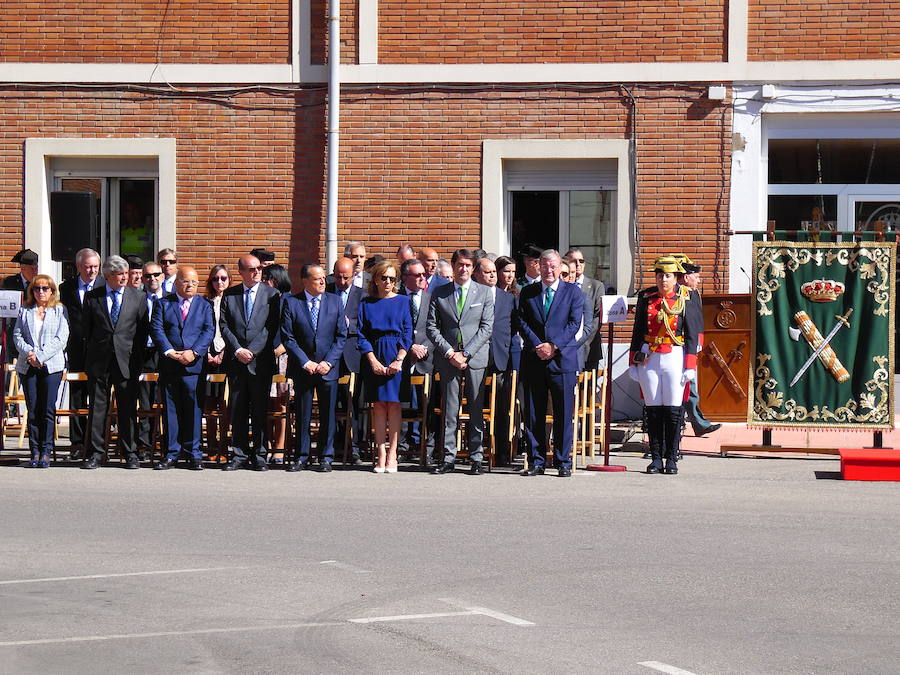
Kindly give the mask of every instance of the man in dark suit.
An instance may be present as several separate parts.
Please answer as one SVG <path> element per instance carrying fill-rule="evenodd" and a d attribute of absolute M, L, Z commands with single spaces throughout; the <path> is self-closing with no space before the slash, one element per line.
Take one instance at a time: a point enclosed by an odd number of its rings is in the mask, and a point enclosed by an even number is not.
<path fill-rule="evenodd" d="M 68 362 L 68 370 L 74 372 L 83 372 L 85 368 L 84 356 L 85 348 L 82 316 L 84 298 L 98 283 L 101 261 L 97 252 L 89 248 L 85 248 L 78 251 L 75 257 L 77 275 L 62 282 L 59 287 L 60 299 L 67 311 L 69 324 L 69 336 L 66 350 Z M 86 443 L 85 422 L 84 418 L 74 417 L 70 419 L 70 460 L 83 459 Z M 88 388 L 85 382 L 71 382 L 69 389 L 69 401 L 71 409 L 88 409 Z"/>
<path fill-rule="evenodd" d="M 178 270 L 175 283 L 175 292 L 155 302 L 151 323 L 151 334 L 160 358 L 159 367 L 165 403 L 167 453 L 163 461 L 155 467 L 158 471 L 173 468 L 182 452 L 191 458 L 191 469 L 202 470 L 202 453 L 200 445 L 202 410 L 197 392 L 199 378 L 205 357 L 215 334 L 215 329 L 212 305 L 198 294 L 199 280 L 194 267 L 182 265 Z"/>
<path fill-rule="evenodd" d="M 365 448 L 367 434 L 362 399 L 362 383 L 359 377 L 360 367 L 360 354 L 357 347 L 358 337 L 358 317 L 359 305 L 365 294 L 363 289 L 353 284 L 354 276 L 354 261 L 344 256 L 336 261 L 333 268 L 333 281 L 326 284 L 326 292 L 335 294 L 340 300 L 346 325 L 346 339 L 344 345 L 340 368 L 340 377 L 353 372 L 358 375 L 353 399 L 351 464 L 359 463 L 361 451 Z M 344 437 L 343 425 L 335 424 L 335 440 Z M 338 398 L 341 403 L 347 398 L 343 395 Z M 339 389 L 344 385 L 339 385 Z"/>
<path fill-rule="evenodd" d="M 91 453 L 86 456 L 82 468 L 95 470 L 106 456 L 106 427 L 110 388 L 115 387 L 119 442 L 126 460 L 126 469 L 139 469 L 140 465 L 135 446 L 136 401 L 138 380 L 149 328 L 148 310 L 144 293 L 127 285 L 129 276 L 128 263 L 119 256 L 110 256 L 102 267 L 106 284 L 85 294 L 82 318 L 85 344 L 85 360 L 91 404 L 89 420 Z"/>
<path fill-rule="evenodd" d="M 19 273 L 5 277 L 1 285 L 4 290 L 22 291 L 24 301 L 24 292 L 31 281 L 38 273 L 38 254 L 30 249 L 24 249 L 17 252 L 10 262 L 19 263 L 20 269 Z M 7 319 L 6 324 L 6 362 L 11 363 L 18 355 L 12 336 L 15 320 Z"/>
<path fill-rule="evenodd" d="M 523 275 L 518 281 L 520 289 L 529 284 L 536 283 L 540 280 L 540 272 L 539 261 L 542 253 L 542 249 L 531 243 L 525 243 L 519 254 L 522 257 L 524 270 Z"/>
<path fill-rule="evenodd" d="M 484 390 L 482 385 L 490 348 L 490 338 L 494 319 L 492 295 L 488 289 L 472 281 L 473 253 L 466 249 L 458 249 L 452 256 L 454 281 L 433 289 L 425 332 L 434 345 L 434 365 L 441 377 L 441 390 L 444 412 L 443 437 L 444 462 L 431 472 L 437 474 L 453 472 L 456 453 L 456 437 L 459 426 L 460 399 L 465 395 L 469 417 L 467 432 L 467 444 L 471 464 L 470 475 L 482 474 L 483 406 Z"/>
<path fill-rule="evenodd" d="M 494 320 L 491 338 L 488 367 L 487 373 L 493 375 L 497 381 L 497 409 L 501 411 L 507 408 L 510 400 L 511 372 L 521 350 L 519 340 L 513 340 L 515 313 L 515 296 L 497 287 L 498 278 L 495 263 L 486 257 L 480 259 L 474 274 L 475 281 L 489 288 L 494 298 Z M 496 444 L 495 452 L 500 464 L 508 463 L 511 457 L 508 436 L 511 417 L 502 413 L 496 416 L 495 432 Z"/>
<path fill-rule="evenodd" d="M 561 478 L 571 476 L 571 451 L 573 439 L 574 393 L 577 379 L 578 357 L 575 336 L 582 323 L 584 311 L 584 295 L 576 286 L 562 281 L 559 276 L 561 259 L 557 251 L 548 248 L 541 254 L 540 263 L 541 282 L 526 285 L 521 292 L 519 306 L 519 326 L 524 342 L 521 367 L 524 395 L 523 407 L 531 465 L 522 474 L 528 476 L 543 474 L 547 447 L 545 418 L 549 391 L 553 407 L 554 462 Z"/>
<path fill-rule="evenodd" d="M 155 306 L 164 296 L 161 285 L 163 273 L 159 265 L 154 262 L 148 262 L 142 268 L 141 278 L 147 298 L 148 315 L 152 318 Z M 137 442 L 139 453 L 142 461 L 148 461 L 151 450 L 151 418 L 144 417 L 138 421 Z M 159 350 L 149 335 L 141 369 L 142 373 L 159 373 Z M 158 399 L 157 384 L 153 382 L 139 382 L 139 408 L 148 410 Z"/>
<path fill-rule="evenodd" d="M 400 273 L 403 283 L 401 292 L 409 298 L 411 315 L 413 326 L 413 339 L 403 364 L 404 382 L 408 385 L 410 376 L 429 374 L 433 371 L 433 356 L 434 346 L 426 333 L 427 319 L 431 296 L 431 291 L 424 290 L 426 277 L 424 267 L 420 261 L 415 258 L 409 258 L 402 263 Z M 400 452 L 408 452 L 410 448 L 418 448 L 421 438 L 421 424 L 417 422 L 408 422 L 400 441 Z M 435 434 L 438 419 L 436 414 L 433 419 L 429 419 L 426 443 L 426 468 L 432 468 Z M 411 407 L 416 408 L 423 393 L 420 387 L 404 386 L 404 393 L 408 388 Z"/>
<path fill-rule="evenodd" d="M 566 253 L 566 257 L 574 267 L 574 275 L 570 274 L 569 281 L 579 287 L 585 295 L 585 323 L 576 343 L 579 349 L 579 370 L 593 370 L 597 368 L 603 357 L 602 346 L 602 333 L 600 329 L 600 318 L 602 297 L 605 292 L 605 285 L 599 280 L 585 276 L 586 260 L 583 250 L 573 247 Z M 591 323 L 587 321 L 587 316 L 591 316 Z"/>
<path fill-rule="evenodd" d="M 229 405 L 233 443 L 233 457 L 223 470 L 230 471 L 242 468 L 249 464 L 254 470 L 267 471 L 266 450 L 267 407 L 275 364 L 274 347 L 278 339 L 280 315 L 280 296 L 277 290 L 261 283 L 262 267 L 256 256 L 246 255 L 238 260 L 238 267 L 243 283 L 227 290 L 223 296 L 220 313 L 220 332 L 226 344 L 225 368 L 229 385 Z"/>
<path fill-rule="evenodd" d="M 339 296 L 325 293 L 325 271 L 320 265 L 305 265 L 300 274 L 305 291 L 287 297 L 283 303 L 281 328 L 282 342 L 288 354 L 288 373 L 294 384 L 296 420 L 296 446 L 293 464 L 288 467 L 289 472 L 308 469 L 311 443 L 310 425 L 313 405 L 313 392 L 318 396 L 319 432 L 317 444 L 321 472 L 330 472 L 334 453 L 334 412 L 336 405 L 337 383 L 347 330 L 344 313 Z"/>

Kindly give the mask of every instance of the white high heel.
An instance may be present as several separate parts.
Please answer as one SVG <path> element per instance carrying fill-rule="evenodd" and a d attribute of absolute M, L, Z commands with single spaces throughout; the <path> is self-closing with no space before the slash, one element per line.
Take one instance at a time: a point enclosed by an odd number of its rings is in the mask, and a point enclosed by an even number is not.
<path fill-rule="evenodd" d="M 384 473 L 397 473 L 398 469 L 397 466 L 393 466 L 395 467 L 385 467 L 384 471 L 386 472 Z"/>
<path fill-rule="evenodd" d="M 382 474 L 386 472 L 386 468 L 384 467 L 380 467 L 376 466 L 374 467 L 373 468 L 373 472 L 376 473 Z"/>

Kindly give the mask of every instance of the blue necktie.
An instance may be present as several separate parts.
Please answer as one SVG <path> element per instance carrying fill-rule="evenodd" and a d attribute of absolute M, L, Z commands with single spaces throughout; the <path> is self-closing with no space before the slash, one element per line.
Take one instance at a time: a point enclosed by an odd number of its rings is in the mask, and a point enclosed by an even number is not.
<path fill-rule="evenodd" d="M 245 300 L 245 317 L 248 322 L 250 319 L 253 307 L 253 302 L 252 289 L 246 289 L 245 292 L 246 295 Z"/>
<path fill-rule="evenodd" d="M 310 312 L 311 320 L 314 331 L 314 333 L 317 329 L 317 325 L 319 314 L 319 307 L 318 305 L 319 301 L 319 297 L 313 297 L 311 301 L 311 305 Z"/>
<path fill-rule="evenodd" d="M 115 326 L 119 317 L 121 306 L 120 293 L 117 291 L 112 293 L 112 305 L 110 313 L 111 321 L 114 327 Z"/>

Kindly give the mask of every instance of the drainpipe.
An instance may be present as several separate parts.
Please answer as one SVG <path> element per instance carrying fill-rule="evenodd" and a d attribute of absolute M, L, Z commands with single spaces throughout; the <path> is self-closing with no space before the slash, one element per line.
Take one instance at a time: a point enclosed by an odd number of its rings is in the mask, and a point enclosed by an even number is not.
<path fill-rule="evenodd" d="M 327 270 L 330 271 L 337 259 L 338 246 L 337 237 L 339 143 L 340 97 L 340 0 L 329 0 L 328 21 L 328 32 L 329 48 L 328 53 L 329 73 L 328 98 L 327 165 L 328 169 L 327 182 L 326 250 Z"/>

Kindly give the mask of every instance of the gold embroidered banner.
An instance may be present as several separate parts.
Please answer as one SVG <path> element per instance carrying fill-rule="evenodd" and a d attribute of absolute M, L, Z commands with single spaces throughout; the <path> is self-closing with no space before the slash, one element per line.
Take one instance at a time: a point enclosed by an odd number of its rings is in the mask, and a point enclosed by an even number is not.
<path fill-rule="evenodd" d="M 764 241 L 754 243 L 755 318 L 753 328 L 756 361 L 751 371 L 748 424 L 763 427 L 852 428 L 860 430 L 881 430 L 894 428 L 894 320 L 896 247 L 893 243 L 869 242 L 848 243 Z"/>

